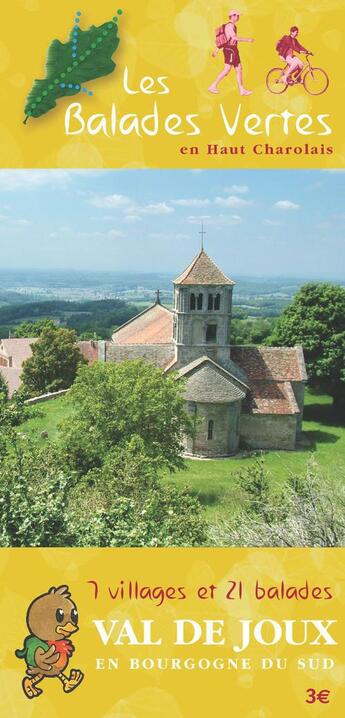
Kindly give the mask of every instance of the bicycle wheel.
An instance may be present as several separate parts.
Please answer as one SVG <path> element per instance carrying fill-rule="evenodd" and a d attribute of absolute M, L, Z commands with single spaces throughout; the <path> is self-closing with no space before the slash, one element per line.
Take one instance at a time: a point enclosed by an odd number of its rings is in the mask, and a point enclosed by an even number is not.
<path fill-rule="evenodd" d="M 281 82 L 282 72 L 282 68 L 272 68 L 267 75 L 266 80 L 266 84 L 267 88 L 271 93 L 276 94 L 280 94 L 284 93 L 287 89 L 287 84 Z"/>
<path fill-rule="evenodd" d="M 329 79 L 327 73 L 323 69 L 319 68 L 310 68 L 304 76 L 303 80 L 303 84 L 306 91 L 311 95 L 320 95 L 324 93 L 327 89 L 329 85 Z"/>

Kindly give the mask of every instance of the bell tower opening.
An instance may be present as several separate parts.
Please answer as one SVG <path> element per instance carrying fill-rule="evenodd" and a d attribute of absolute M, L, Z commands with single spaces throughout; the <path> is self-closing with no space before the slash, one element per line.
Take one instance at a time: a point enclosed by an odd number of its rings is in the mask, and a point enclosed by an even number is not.
<path fill-rule="evenodd" d="M 208 324 L 206 328 L 206 343 L 215 343 L 217 339 L 217 325 L 215 324 Z"/>

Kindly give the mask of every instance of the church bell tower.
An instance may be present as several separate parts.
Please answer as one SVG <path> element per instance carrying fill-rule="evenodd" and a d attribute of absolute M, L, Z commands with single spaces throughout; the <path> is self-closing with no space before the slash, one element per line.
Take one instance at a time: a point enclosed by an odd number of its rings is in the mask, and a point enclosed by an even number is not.
<path fill-rule="evenodd" d="M 187 364 L 202 356 L 206 355 L 225 368 L 230 364 L 230 335 L 232 308 L 232 291 L 235 283 L 222 272 L 204 250 L 202 245 L 201 250 L 184 272 L 174 282 L 174 315 L 173 336 L 177 366 L 178 368 Z"/>

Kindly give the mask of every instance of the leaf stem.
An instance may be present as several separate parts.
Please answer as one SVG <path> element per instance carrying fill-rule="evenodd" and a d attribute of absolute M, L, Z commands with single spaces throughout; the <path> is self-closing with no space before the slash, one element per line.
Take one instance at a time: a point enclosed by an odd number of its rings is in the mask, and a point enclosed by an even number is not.
<path fill-rule="evenodd" d="M 23 123 L 24 124 L 26 124 L 29 118 L 29 116 L 27 115 L 24 120 Z"/>

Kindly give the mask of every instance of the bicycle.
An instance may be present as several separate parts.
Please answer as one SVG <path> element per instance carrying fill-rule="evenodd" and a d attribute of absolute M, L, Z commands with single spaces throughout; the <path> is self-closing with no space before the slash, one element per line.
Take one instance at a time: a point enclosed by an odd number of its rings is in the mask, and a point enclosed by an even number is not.
<path fill-rule="evenodd" d="M 291 86 L 302 83 L 307 93 L 314 96 L 323 94 L 327 89 L 329 85 L 329 78 L 327 74 L 322 68 L 312 67 L 309 58 L 314 53 L 306 53 L 306 63 L 298 72 L 294 71 L 288 78 L 286 83 L 281 79 L 288 66 L 287 65 L 283 68 L 279 67 L 272 68 L 268 73 L 266 79 L 266 85 L 268 90 L 274 94 L 282 94 Z"/>

